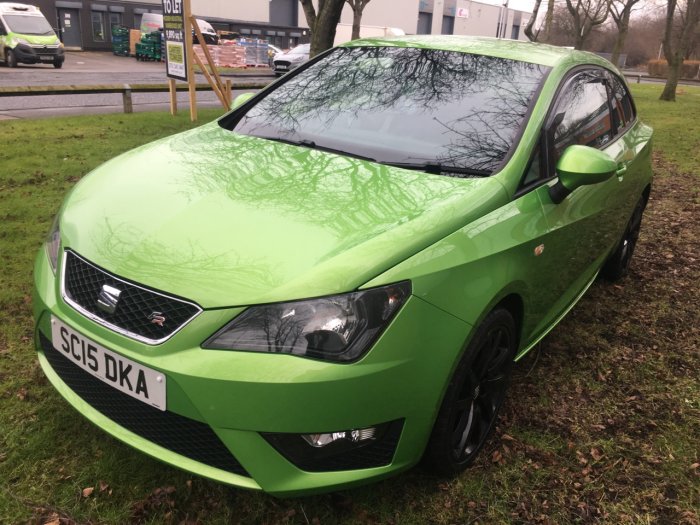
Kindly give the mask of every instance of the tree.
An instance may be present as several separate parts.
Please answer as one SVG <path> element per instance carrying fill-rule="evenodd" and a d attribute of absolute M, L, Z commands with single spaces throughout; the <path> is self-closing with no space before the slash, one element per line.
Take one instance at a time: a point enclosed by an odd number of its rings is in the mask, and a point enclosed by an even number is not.
<path fill-rule="evenodd" d="M 678 0 L 668 0 L 666 15 L 665 31 L 663 42 L 663 50 L 668 66 L 668 74 L 666 83 L 660 99 L 667 101 L 675 101 L 676 90 L 684 58 L 689 51 L 694 41 L 695 32 L 700 24 L 700 0 L 687 0 L 679 6 Z"/>
<path fill-rule="evenodd" d="M 581 50 L 593 28 L 602 24 L 607 20 L 609 0 L 566 0 L 566 5 L 573 23 L 575 34 L 575 49 Z"/>
<path fill-rule="evenodd" d="M 554 0 L 548 0 L 547 9 L 545 17 L 544 28 L 544 38 L 545 42 L 550 42 L 553 22 L 554 18 Z"/>
<path fill-rule="evenodd" d="M 360 38 L 360 33 L 361 21 L 363 13 L 364 7 L 368 4 L 370 0 L 345 0 L 346 2 L 351 8 L 353 12 L 353 17 L 352 32 L 351 39 L 355 40 Z"/>
<path fill-rule="evenodd" d="M 609 12 L 618 30 L 617 37 L 612 51 L 611 62 L 618 67 L 619 57 L 623 50 L 629 29 L 630 16 L 633 8 L 640 0 L 611 0 L 609 7 Z"/>
<path fill-rule="evenodd" d="M 524 34 L 528 37 L 529 41 L 536 42 L 540 31 L 533 32 L 533 28 L 536 21 L 541 3 L 541 0 L 535 0 L 535 2 L 532 13 L 524 30 Z"/>
<path fill-rule="evenodd" d="M 332 47 L 334 42 L 337 24 L 339 23 L 345 0 L 318 0 L 318 10 L 315 9 L 312 0 L 300 0 L 311 33 L 310 58 L 323 51 Z"/>

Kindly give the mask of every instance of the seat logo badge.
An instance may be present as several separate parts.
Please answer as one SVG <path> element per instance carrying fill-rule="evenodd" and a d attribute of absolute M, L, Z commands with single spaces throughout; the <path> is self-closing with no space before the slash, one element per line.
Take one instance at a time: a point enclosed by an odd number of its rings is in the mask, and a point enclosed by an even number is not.
<path fill-rule="evenodd" d="M 161 327 L 163 327 L 166 320 L 166 317 L 160 312 L 154 311 L 146 318 L 153 324 L 155 324 Z"/>
<path fill-rule="evenodd" d="M 97 307 L 106 313 L 110 314 L 114 313 L 118 304 L 120 295 L 121 295 L 122 291 L 108 284 L 104 284 L 102 287 L 97 300 Z"/>
<path fill-rule="evenodd" d="M 534 248 L 534 255 L 536 256 L 540 256 L 544 251 L 544 244 L 541 244 Z"/>

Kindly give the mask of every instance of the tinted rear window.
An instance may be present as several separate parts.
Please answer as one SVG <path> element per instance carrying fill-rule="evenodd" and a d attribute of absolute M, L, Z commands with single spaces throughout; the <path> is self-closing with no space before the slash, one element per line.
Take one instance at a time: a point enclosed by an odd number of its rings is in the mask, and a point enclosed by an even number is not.
<path fill-rule="evenodd" d="M 331 148 L 386 163 L 427 163 L 491 173 L 499 167 L 514 144 L 534 96 L 549 67 L 500 58 L 440 50 L 410 48 L 368 47 L 336 49 L 271 92 L 233 124 L 236 132 L 255 136 L 295 141 L 311 141 L 320 147 Z"/>

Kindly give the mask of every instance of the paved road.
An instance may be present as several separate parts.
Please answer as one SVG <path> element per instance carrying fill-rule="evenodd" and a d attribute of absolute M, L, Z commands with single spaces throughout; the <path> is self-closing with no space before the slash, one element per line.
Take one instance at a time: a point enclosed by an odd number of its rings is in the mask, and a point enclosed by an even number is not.
<path fill-rule="evenodd" d="M 50 65 L 22 65 L 13 69 L 0 66 L 0 87 L 70 85 L 84 86 L 108 84 L 166 83 L 165 63 L 141 62 L 129 57 L 118 57 L 106 52 L 67 52 L 63 68 L 59 70 Z M 123 108 L 120 94 L 99 95 L 72 95 L 17 97 L 0 97 L 0 120 L 18 118 L 43 118 L 69 115 L 122 112 Z M 134 112 L 164 110 L 169 108 L 168 93 L 133 93 Z M 212 92 L 197 92 L 198 107 L 222 107 Z M 245 74 L 245 81 L 268 82 L 274 78 L 271 74 Z M 178 95 L 179 110 L 188 111 L 188 94 L 181 91 Z M 207 82 L 203 76 L 197 75 L 197 82 Z M 239 77 L 233 77 L 234 88 Z"/>

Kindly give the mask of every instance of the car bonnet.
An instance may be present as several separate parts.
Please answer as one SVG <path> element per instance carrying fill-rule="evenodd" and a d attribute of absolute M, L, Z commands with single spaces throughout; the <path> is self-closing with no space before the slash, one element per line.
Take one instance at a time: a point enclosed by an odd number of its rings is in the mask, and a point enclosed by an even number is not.
<path fill-rule="evenodd" d="M 502 185 L 493 178 L 461 179 L 396 168 L 357 159 L 232 133 L 214 123 L 141 147 L 108 162 L 81 180 L 66 201 L 61 217 L 62 244 L 96 264 L 124 278 L 198 302 L 203 307 L 241 306 L 349 291 L 462 226 L 470 219 L 492 210 L 507 199 Z"/>

